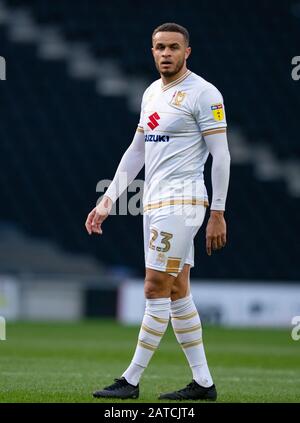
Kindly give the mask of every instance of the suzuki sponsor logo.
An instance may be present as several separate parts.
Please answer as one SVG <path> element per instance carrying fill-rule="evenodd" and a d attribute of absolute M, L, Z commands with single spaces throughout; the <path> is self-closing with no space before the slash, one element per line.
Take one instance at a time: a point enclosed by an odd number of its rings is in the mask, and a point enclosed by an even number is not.
<path fill-rule="evenodd" d="M 159 123 L 157 122 L 160 118 L 160 117 L 157 112 L 154 113 L 149 116 L 150 123 L 149 121 L 147 124 L 151 129 L 152 130 L 154 130 L 158 125 L 159 127 Z"/>
<path fill-rule="evenodd" d="M 167 135 L 145 135 L 145 142 L 169 142 L 169 136 Z"/>

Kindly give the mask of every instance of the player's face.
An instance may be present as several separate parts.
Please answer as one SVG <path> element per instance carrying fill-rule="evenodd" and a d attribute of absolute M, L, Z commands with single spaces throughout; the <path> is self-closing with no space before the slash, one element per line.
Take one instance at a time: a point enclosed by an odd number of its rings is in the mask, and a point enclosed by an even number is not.
<path fill-rule="evenodd" d="M 186 61 L 191 52 L 191 48 L 187 46 L 187 44 L 183 34 L 175 32 L 157 32 L 153 38 L 153 46 L 152 51 L 157 69 L 160 74 L 166 77 L 170 77 L 175 75 L 186 65 Z"/>

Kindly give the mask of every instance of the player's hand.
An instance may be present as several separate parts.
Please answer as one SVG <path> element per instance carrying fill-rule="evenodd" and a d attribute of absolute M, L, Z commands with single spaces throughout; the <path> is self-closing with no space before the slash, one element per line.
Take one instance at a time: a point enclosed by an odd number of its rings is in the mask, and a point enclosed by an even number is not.
<path fill-rule="evenodd" d="M 108 216 L 111 210 L 113 204 L 111 199 L 108 197 L 104 196 L 98 205 L 89 213 L 85 224 L 87 231 L 90 235 L 93 233 L 102 234 L 103 232 L 101 226 L 103 222 Z"/>
<path fill-rule="evenodd" d="M 211 256 L 212 250 L 217 250 L 223 248 L 226 244 L 226 223 L 224 217 L 224 211 L 215 211 L 211 210 L 210 218 L 209 219 L 206 230 L 206 250 L 208 255 Z"/>

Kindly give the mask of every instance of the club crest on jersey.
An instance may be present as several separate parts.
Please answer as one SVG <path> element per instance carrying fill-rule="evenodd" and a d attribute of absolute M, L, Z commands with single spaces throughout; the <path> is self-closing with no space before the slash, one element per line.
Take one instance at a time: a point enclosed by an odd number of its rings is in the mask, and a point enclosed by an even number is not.
<path fill-rule="evenodd" d="M 151 129 L 152 130 L 154 130 L 158 125 L 159 127 L 159 123 L 157 122 L 160 118 L 160 117 L 157 112 L 154 113 L 149 116 L 150 123 L 149 121 L 147 124 Z"/>
<path fill-rule="evenodd" d="M 186 93 L 182 91 L 175 91 L 174 95 L 173 93 L 172 104 L 176 106 L 181 106 L 182 103 L 186 96 Z"/>
<path fill-rule="evenodd" d="M 222 103 L 218 103 L 220 104 L 215 104 L 211 106 L 212 113 L 215 121 L 220 121 L 224 119 L 224 111 Z"/>

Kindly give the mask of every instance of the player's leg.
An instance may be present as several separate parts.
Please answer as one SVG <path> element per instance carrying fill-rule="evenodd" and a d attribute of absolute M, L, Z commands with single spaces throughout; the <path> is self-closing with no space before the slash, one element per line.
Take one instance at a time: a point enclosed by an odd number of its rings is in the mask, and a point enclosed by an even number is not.
<path fill-rule="evenodd" d="M 177 300 L 185 297 L 189 295 L 190 291 L 190 264 L 186 263 L 185 263 L 183 268 L 182 270 L 175 279 L 172 286 L 171 291 L 171 301 L 173 302 Z"/>
<path fill-rule="evenodd" d="M 208 367 L 203 343 L 201 323 L 199 315 L 190 292 L 190 268 L 193 264 L 194 258 L 193 240 L 186 258 L 186 262 L 183 269 L 174 281 L 171 292 L 171 321 L 174 332 L 179 343 L 182 347 L 184 353 L 189 363 L 193 376 L 193 382 L 183 389 L 159 396 L 162 399 L 172 399 L 176 400 L 185 399 L 207 399 L 216 400 L 216 390 Z"/>
<path fill-rule="evenodd" d="M 144 215 L 145 228 L 145 232 L 150 234 L 150 236 L 145 236 L 145 254 L 146 267 L 145 288 L 146 308 L 138 338 L 138 341 L 134 356 L 131 363 L 122 376 L 131 384 L 137 385 L 144 370 L 148 365 L 151 358 L 158 346 L 167 328 L 170 312 L 170 303 L 171 289 L 178 274 L 184 265 L 183 258 L 188 247 L 186 243 L 186 230 L 184 216 L 173 213 L 175 208 L 163 208 L 152 213 L 148 217 Z"/>
<path fill-rule="evenodd" d="M 170 300 L 171 290 L 175 277 L 165 272 L 155 270 L 146 267 L 146 273 L 144 289 L 146 300 L 146 305 L 145 312 L 139 334 L 136 349 L 132 360 L 129 366 L 118 380 L 117 378 L 115 383 L 101 390 L 94 393 L 94 397 L 134 398 L 138 398 L 139 392 L 139 381 L 143 372 L 148 365 L 162 338 L 167 328 L 170 314 Z"/>
<path fill-rule="evenodd" d="M 152 240 L 150 244 L 150 237 L 154 230 L 151 224 L 151 220 L 148 215 L 144 215 L 144 231 L 145 253 L 146 271 L 144 291 L 145 291 L 146 305 L 145 312 L 139 334 L 136 349 L 132 360 L 129 366 L 122 375 L 115 383 L 103 389 L 94 393 L 95 397 L 137 398 L 139 394 L 139 381 L 152 356 L 157 348 L 161 339 L 167 328 L 170 314 L 170 302 L 171 288 L 176 276 L 168 274 L 165 264 L 161 261 L 157 263 L 157 253 L 160 251 L 153 248 Z M 158 227 L 162 221 L 158 218 Z M 162 228 L 158 228 L 159 234 Z"/>
<path fill-rule="evenodd" d="M 175 277 L 165 272 L 152 269 L 146 267 L 146 273 L 144 289 L 146 301 L 145 313 L 143 319 L 141 327 L 139 332 L 137 346 L 132 360 L 129 366 L 122 375 L 130 384 L 134 385 L 138 384 L 143 372 L 147 367 L 163 336 L 167 328 L 170 314 L 170 300 L 171 288 Z"/>

